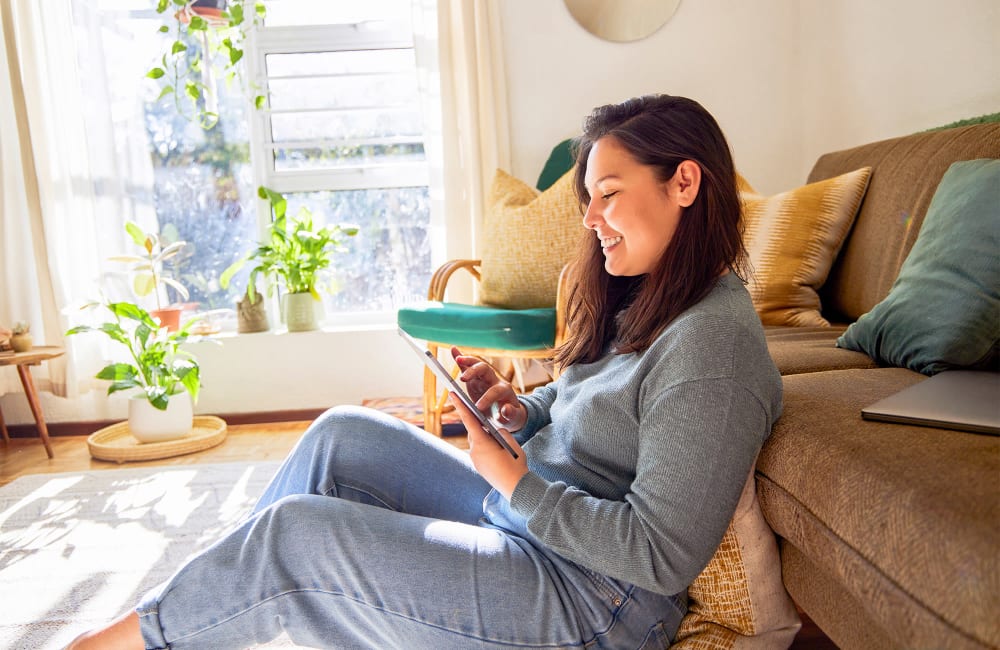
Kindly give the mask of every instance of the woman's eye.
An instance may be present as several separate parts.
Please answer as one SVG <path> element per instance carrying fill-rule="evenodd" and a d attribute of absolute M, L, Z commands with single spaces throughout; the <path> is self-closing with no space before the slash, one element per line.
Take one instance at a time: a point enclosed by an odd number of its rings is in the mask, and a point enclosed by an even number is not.
<path fill-rule="evenodd" d="M 617 191 L 613 191 L 602 195 L 602 199 L 604 200 L 608 200 L 609 199 L 618 193 Z"/>

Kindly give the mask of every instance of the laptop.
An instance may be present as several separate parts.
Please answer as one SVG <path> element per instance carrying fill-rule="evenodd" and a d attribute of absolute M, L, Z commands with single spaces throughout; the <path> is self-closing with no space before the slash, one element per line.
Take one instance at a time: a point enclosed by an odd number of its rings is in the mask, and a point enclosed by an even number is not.
<path fill-rule="evenodd" d="M 951 370 L 941 372 L 862 409 L 862 418 L 870 420 L 945 428 L 996 435 L 1000 435 L 1000 373 L 984 371 Z"/>

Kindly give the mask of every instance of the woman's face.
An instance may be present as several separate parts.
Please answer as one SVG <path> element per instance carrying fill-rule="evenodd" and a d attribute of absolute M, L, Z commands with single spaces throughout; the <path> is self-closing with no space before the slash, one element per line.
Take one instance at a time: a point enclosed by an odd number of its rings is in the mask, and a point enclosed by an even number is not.
<path fill-rule="evenodd" d="M 680 166 L 674 177 L 666 181 L 660 181 L 656 176 L 654 168 L 641 164 L 612 136 L 606 136 L 596 141 L 589 152 L 585 177 L 585 184 L 591 198 L 584 216 L 583 225 L 595 232 L 601 243 L 605 258 L 605 268 L 609 274 L 616 276 L 636 276 L 651 272 L 668 247 L 684 210 L 678 199 L 681 171 Z"/>

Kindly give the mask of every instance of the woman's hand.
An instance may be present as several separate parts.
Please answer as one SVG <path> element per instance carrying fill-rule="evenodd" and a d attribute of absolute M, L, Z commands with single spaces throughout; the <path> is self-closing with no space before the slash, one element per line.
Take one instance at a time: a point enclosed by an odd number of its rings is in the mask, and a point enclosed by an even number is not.
<path fill-rule="evenodd" d="M 467 391 L 479 409 L 485 413 L 492 413 L 496 423 L 511 432 L 519 431 L 525 425 L 527 418 L 526 408 L 520 402 L 510 384 L 499 377 L 491 366 L 476 357 L 462 355 L 458 347 L 452 347 L 451 354 L 462 372 L 458 378 L 465 383 Z"/>
<path fill-rule="evenodd" d="M 507 429 L 498 427 L 499 432 L 518 455 L 516 459 L 485 431 L 479 421 L 457 396 L 452 393 L 450 399 L 468 432 L 468 438 L 470 446 L 470 457 L 478 473 L 494 488 L 509 500 L 520 479 L 528 472 L 526 457 L 520 446 Z"/>

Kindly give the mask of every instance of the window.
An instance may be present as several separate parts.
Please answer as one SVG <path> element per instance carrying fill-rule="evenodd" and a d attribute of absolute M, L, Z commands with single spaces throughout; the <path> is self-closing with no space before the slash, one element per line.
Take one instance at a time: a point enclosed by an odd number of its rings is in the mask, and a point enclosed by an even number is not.
<path fill-rule="evenodd" d="M 98 251 L 102 257 L 118 254 L 128 245 L 122 225 L 128 218 L 188 244 L 172 269 L 201 310 L 229 309 L 246 288 L 247 266 L 226 291 L 217 284 L 220 272 L 255 246 L 270 219 L 266 204 L 256 198 L 256 186 L 263 185 L 286 195 L 291 215 L 304 205 L 319 223 L 351 223 L 359 226 L 359 235 L 348 240 L 348 252 L 335 256 L 328 284 L 338 290 L 323 299 L 328 320 L 370 323 L 393 320 L 398 305 L 424 296 L 431 272 L 430 205 L 424 133 L 408 0 L 368 0 L 356 3 L 319 3 L 308 0 L 269 0 L 265 25 L 252 36 L 246 50 L 247 88 L 217 80 L 214 89 L 220 117 L 216 126 L 208 131 L 179 115 L 169 98 L 158 100 L 159 88 L 144 76 L 169 37 L 157 31 L 162 19 L 154 10 L 155 0 L 73 0 L 78 55 L 85 83 L 88 142 L 94 161 L 95 192 L 107 209 L 108 250 Z M 268 97 L 264 110 L 252 108 L 247 92 Z"/>

